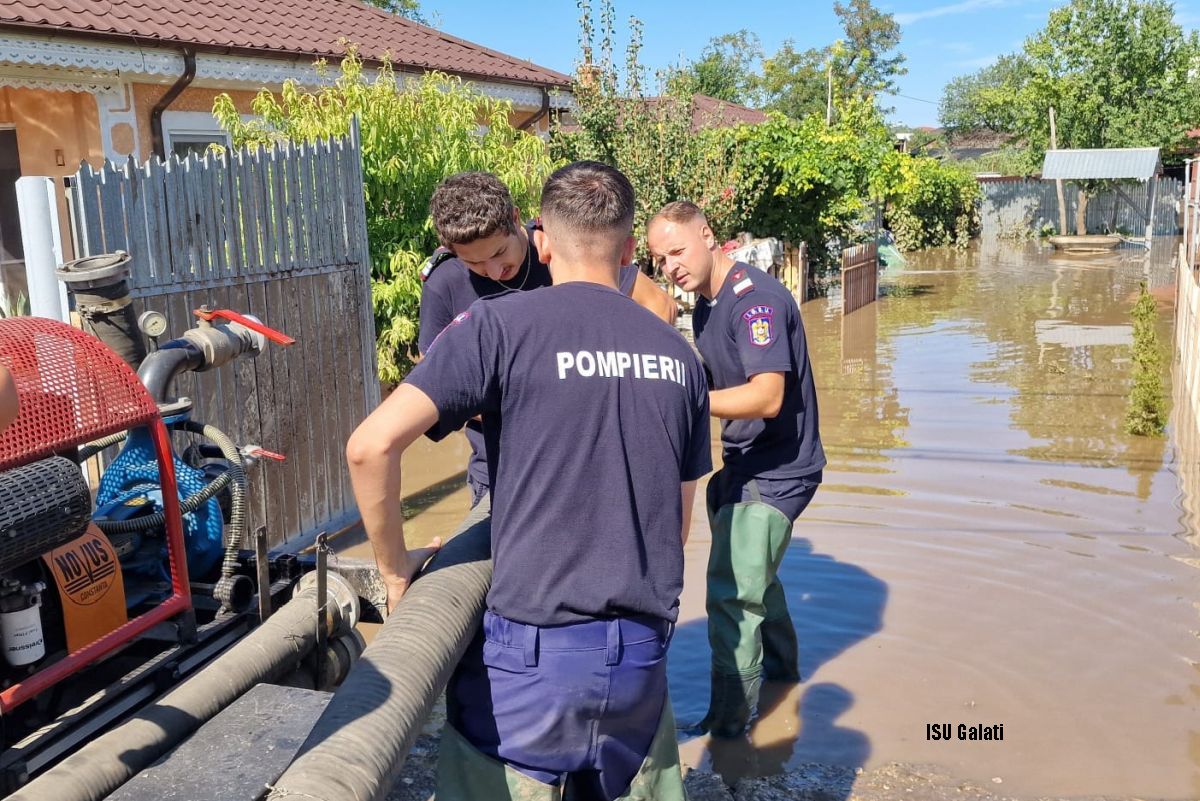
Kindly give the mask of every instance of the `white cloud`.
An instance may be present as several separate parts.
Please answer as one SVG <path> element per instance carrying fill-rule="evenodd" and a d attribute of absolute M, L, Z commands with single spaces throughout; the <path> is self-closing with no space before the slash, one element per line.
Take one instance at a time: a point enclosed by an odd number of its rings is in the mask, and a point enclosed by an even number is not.
<path fill-rule="evenodd" d="M 901 25 L 908 25 L 922 20 L 944 16 L 962 14 L 982 9 L 1012 5 L 1022 0 L 963 0 L 963 1 L 922 10 L 909 12 L 902 12 L 894 14 L 895 21 Z"/>
<path fill-rule="evenodd" d="M 973 46 L 964 42 L 948 42 L 941 45 L 944 50 L 948 52 L 959 53 L 969 53 L 975 50 Z"/>

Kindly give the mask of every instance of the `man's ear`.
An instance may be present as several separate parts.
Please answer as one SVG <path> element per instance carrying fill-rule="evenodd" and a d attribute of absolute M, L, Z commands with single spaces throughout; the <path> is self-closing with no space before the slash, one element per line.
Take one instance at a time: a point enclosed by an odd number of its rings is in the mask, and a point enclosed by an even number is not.
<path fill-rule="evenodd" d="M 633 264 L 633 259 L 637 246 L 637 239 L 632 235 L 627 237 L 622 249 L 620 265 L 628 265 Z"/>
<path fill-rule="evenodd" d="M 533 237 L 533 241 L 540 262 L 544 264 L 549 265 L 551 258 L 551 242 L 545 231 L 541 229 L 535 229 L 532 233 Z"/>
<path fill-rule="evenodd" d="M 705 242 L 707 248 L 711 250 L 715 249 L 717 245 L 715 234 L 707 223 L 703 223 L 701 227 L 700 232 L 701 236 Z"/>
<path fill-rule="evenodd" d="M 520 210 L 514 206 L 512 215 L 513 219 L 513 223 L 518 229 L 524 226 L 523 225 L 520 216 Z"/>

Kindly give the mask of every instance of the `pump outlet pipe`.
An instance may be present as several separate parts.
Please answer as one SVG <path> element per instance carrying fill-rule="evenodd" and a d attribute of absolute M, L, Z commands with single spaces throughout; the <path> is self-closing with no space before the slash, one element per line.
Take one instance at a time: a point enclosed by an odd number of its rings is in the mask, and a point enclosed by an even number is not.
<path fill-rule="evenodd" d="M 145 345 L 137 325 L 128 285 L 130 255 L 123 250 L 114 253 L 82 258 L 62 264 L 55 272 L 58 279 L 64 282 L 76 301 L 76 307 L 87 330 L 102 341 L 136 372 L 146 356 Z"/>
<path fill-rule="evenodd" d="M 442 547 L 419 580 L 413 583 L 329 703 L 292 764 L 274 785 L 267 801 L 379 801 L 387 795 L 434 704 L 482 620 L 485 598 L 491 580 L 490 523 L 486 501 L 468 516 L 457 534 Z"/>
<path fill-rule="evenodd" d="M 100 801 L 195 731 L 199 727 L 258 683 L 272 681 L 293 669 L 316 644 L 318 605 L 315 581 L 301 582 L 295 597 L 270 618 L 193 677 L 138 714 L 98 738 L 9 796 L 7 801 Z M 352 628 L 357 622 L 358 597 L 346 581 L 332 571 L 329 576 L 331 634 Z"/>

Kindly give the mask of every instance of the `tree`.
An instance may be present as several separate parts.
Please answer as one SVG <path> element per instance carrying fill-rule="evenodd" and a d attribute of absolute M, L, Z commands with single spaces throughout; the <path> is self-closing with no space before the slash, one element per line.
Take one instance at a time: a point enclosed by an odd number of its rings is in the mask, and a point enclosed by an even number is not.
<path fill-rule="evenodd" d="M 834 8 L 845 34 L 844 38 L 825 48 L 797 51 L 793 40 L 787 40 L 773 56 L 764 59 L 761 94 L 766 107 L 796 119 L 811 113 L 825 113 L 830 93 L 836 98 L 874 97 L 897 91 L 895 79 L 907 73 L 904 54 L 895 51 L 900 41 L 900 29 L 893 16 L 879 11 L 867 0 L 850 0 L 849 6 L 836 2 Z"/>
<path fill-rule="evenodd" d="M 712 38 L 701 53 L 700 58 L 671 76 L 670 90 L 690 94 L 701 94 L 734 103 L 749 105 L 754 103 L 758 91 L 759 77 L 755 68 L 764 54 L 758 35 L 743 28 L 742 30 Z"/>
<path fill-rule="evenodd" d="M 850 0 L 850 4 L 835 3 L 834 8 L 845 33 L 843 62 L 841 66 L 841 88 L 845 97 L 856 94 L 875 95 L 895 92 L 897 88 L 895 79 L 906 74 L 908 69 L 904 67 L 905 55 L 895 51 L 900 42 L 901 30 L 891 14 L 881 12 L 870 4 L 870 0 Z"/>
<path fill-rule="evenodd" d="M 1057 123 L 1057 147 L 1073 149 L 1155 147 L 1170 151 L 1183 144 L 1200 115 L 1200 90 L 1191 74 L 1200 63 L 1200 39 L 1194 31 L 1186 36 L 1175 21 L 1173 8 L 1169 0 L 1075 0 L 1051 12 L 1045 27 L 1027 40 L 1020 54 L 1004 57 L 993 67 L 951 83 L 943 97 L 940 111 L 943 123 L 951 127 L 985 127 L 1012 134 L 1027 147 L 1030 161 L 1039 164 L 1050 145 L 1049 112 L 1055 108 Z M 1100 186 L 1095 182 L 1080 183 L 1076 233 L 1083 234 L 1087 200 Z"/>
<path fill-rule="evenodd" d="M 1022 54 L 1001 55 L 995 63 L 971 74 L 954 78 L 945 86 L 939 106 L 939 121 L 948 132 L 955 135 L 981 130 L 997 132 L 1011 132 L 1016 122 L 1015 99 L 1027 75 L 1028 67 Z"/>
<path fill-rule="evenodd" d="M 1059 148 L 1150 147 L 1170 148 L 1183 143 L 1200 110 L 1197 88 L 1192 74 L 1200 57 L 1200 42 L 1195 31 L 1187 37 L 1175 22 L 1173 8 L 1167 0 L 1074 0 L 1068 5 L 1051 12 L 1046 27 L 1027 41 L 1023 50 L 1028 77 L 1015 99 L 1014 133 L 1021 134 L 1039 157 L 1049 145 L 1048 108 L 1056 108 Z"/>
<path fill-rule="evenodd" d="M 421 12 L 419 0 L 364 0 L 367 4 L 420 23 L 428 25 L 431 21 Z"/>
<path fill-rule="evenodd" d="M 664 96 L 649 98 L 644 67 L 639 63 L 642 24 L 635 18 L 630 18 L 630 43 L 625 55 L 624 81 L 620 81 L 613 54 L 615 18 L 611 0 L 600 1 L 599 30 L 595 30 L 590 1 L 580 2 L 581 65 L 573 93 L 576 104 L 573 116 L 577 125 L 571 130 L 557 130 L 552 140 L 552 154 L 560 160 L 595 159 L 619 168 L 631 180 L 636 196 L 635 231 L 641 243 L 647 219 L 669 202 L 686 197 L 703 207 L 717 235 L 726 236 L 741 230 L 746 216 L 758 200 L 759 184 L 747 177 L 734 129 L 693 130 L 693 94 L 688 82 L 675 81 Z"/>

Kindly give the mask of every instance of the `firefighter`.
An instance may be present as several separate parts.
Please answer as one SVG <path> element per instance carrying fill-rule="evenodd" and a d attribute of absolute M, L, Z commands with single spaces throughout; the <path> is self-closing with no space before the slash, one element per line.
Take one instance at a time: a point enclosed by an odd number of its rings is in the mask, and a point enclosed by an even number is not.
<path fill-rule="evenodd" d="M 665 655 L 677 614 L 683 575 L 683 548 L 696 481 L 711 468 L 707 390 L 701 361 L 672 327 L 618 292 L 619 268 L 632 258 L 634 194 L 627 177 L 605 164 L 578 161 L 555 172 L 545 184 L 536 249 L 554 277 L 553 286 L 478 300 L 451 319 L 401 386 L 355 432 L 347 448 L 354 490 L 392 605 L 402 595 L 424 556 L 406 551 L 401 525 L 400 467 L 402 451 L 424 432 L 437 440 L 481 413 L 492 505 L 493 578 L 481 631 L 464 655 L 447 688 L 447 721 L 439 754 L 438 801 L 490 798 L 683 799 L 675 730 L 666 688 Z"/>
<path fill-rule="evenodd" d="M 710 410 L 722 423 L 723 468 L 711 478 L 706 498 L 713 536 L 707 575 L 707 607 L 712 658 L 711 706 L 700 726 L 718 737 L 739 737 L 752 715 L 763 678 L 799 682 L 797 639 L 777 572 L 791 537 L 793 523 L 813 498 L 826 463 L 818 427 L 817 401 L 800 312 L 790 292 L 774 276 L 725 256 L 701 209 L 691 202 L 679 201 L 665 206 L 648 224 L 648 246 L 666 275 L 685 291 L 699 293 L 693 316 L 694 339 L 711 379 Z"/>
<path fill-rule="evenodd" d="M 514 290 L 527 291 L 551 285 L 551 272 L 541 260 L 533 237 L 536 221 L 523 225 L 508 189 L 496 176 L 486 172 L 466 172 L 449 177 L 435 190 L 430 203 L 431 216 L 442 245 L 423 267 L 418 348 L 422 355 L 427 352 L 434 338 L 457 316 L 478 299 Z M 632 264 L 621 268 L 618 289 L 668 322 L 674 323 L 676 308 L 674 301 Z M 474 508 L 487 493 L 487 460 L 480 422 L 475 420 L 466 423 L 466 432 L 472 451 L 468 464 L 468 482 L 472 495 L 471 504 Z"/>

